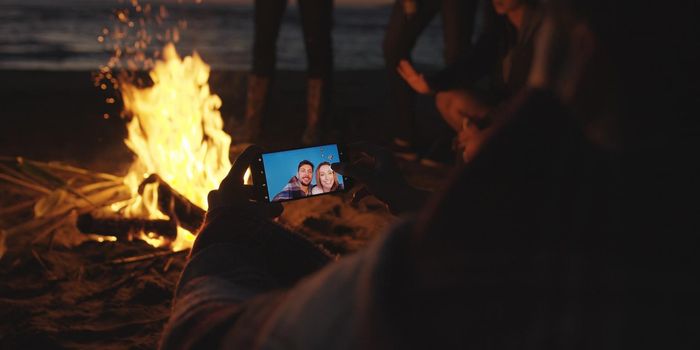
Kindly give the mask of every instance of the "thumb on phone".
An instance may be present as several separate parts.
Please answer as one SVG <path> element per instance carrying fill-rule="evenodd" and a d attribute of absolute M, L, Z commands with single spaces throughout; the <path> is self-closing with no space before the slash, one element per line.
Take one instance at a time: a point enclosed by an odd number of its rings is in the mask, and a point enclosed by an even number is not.
<path fill-rule="evenodd" d="M 230 171 L 220 184 L 218 190 L 211 191 L 208 196 L 209 210 L 220 207 L 229 206 L 251 210 L 259 215 L 267 217 L 274 217 L 279 216 L 283 210 L 281 203 L 273 203 L 259 202 L 255 196 L 254 186 L 244 184 L 244 175 L 246 171 L 251 165 L 262 153 L 262 148 L 255 145 L 251 145 L 242 152 L 234 162 Z"/>
<path fill-rule="evenodd" d="M 344 176 L 350 177 L 360 182 L 367 184 L 372 182 L 373 176 L 372 170 L 363 166 L 346 162 L 340 162 L 331 164 L 331 168 L 336 172 Z"/>

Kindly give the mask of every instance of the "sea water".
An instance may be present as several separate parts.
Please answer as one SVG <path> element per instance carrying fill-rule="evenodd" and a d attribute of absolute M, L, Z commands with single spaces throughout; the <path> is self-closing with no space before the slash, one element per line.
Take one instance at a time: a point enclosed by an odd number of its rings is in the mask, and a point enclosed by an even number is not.
<path fill-rule="evenodd" d="M 0 69 L 92 70 L 96 70 L 107 62 L 112 53 L 107 41 L 100 43 L 98 37 L 104 28 L 112 28 L 116 23 L 114 11 L 121 8 L 128 8 L 130 4 L 114 0 L 0 0 Z M 181 55 L 191 54 L 195 50 L 215 69 L 250 70 L 253 35 L 253 7 L 249 4 L 229 4 L 222 2 L 211 3 L 206 1 L 196 5 L 193 1 L 171 1 L 166 4 L 169 14 L 168 20 L 175 24 L 177 20 L 185 20 L 188 27 L 180 32 L 180 40 L 176 45 Z M 340 4 L 334 10 L 333 47 L 335 70 L 383 69 L 382 41 L 391 11 L 390 5 L 348 6 Z M 291 1 L 283 20 L 277 45 L 277 69 L 306 70 L 306 59 L 298 8 Z M 442 67 L 443 42 L 439 15 L 423 32 L 411 57 L 419 66 Z M 153 42 L 151 49 L 159 49 L 163 43 Z M 153 2 L 139 1 L 144 4 Z"/>

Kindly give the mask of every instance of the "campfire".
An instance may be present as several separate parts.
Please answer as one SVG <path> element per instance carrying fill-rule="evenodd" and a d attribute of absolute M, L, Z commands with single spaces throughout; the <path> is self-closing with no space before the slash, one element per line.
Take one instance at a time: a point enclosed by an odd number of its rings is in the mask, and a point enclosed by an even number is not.
<path fill-rule="evenodd" d="M 112 204 L 112 208 L 128 217 L 146 217 L 150 219 L 168 219 L 177 226 L 176 240 L 168 241 L 169 235 L 141 233 L 141 238 L 154 245 L 170 244 L 177 250 L 190 247 L 193 240 L 192 232 L 198 228 L 207 205 L 206 196 L 209 191 L 216 188 L 230 168 L 229 153 L 231 138 L 223 130 L 223 121 L 219 111 L 221 99 L 210 92 L 208 84 L 210 69 L 196 53 L 183 59 L 179 57 L 173 44 L 169 44 L 163 49 L 162 60 L 157 61 L 150 75 L 153 85 L 143 89 L 127 83 L 121 85 L 125 112 L 131 119 L 128 123 L 128 138 L 125 142 L 137 157 L 124 181 L 130 188 L 132 196 L 129 201 Z"/>
<path fill-rule="evenodd" d="M 44 229 L 48 235 L 70 245 L 88 239 L 107 241 L 141 239 L 156 247 L 167 247 L 177 252 L 191 247 L 195 232 L 203 220 L 207 204 L 206 197 L 209 191 L 216 189 L 230 168 L 229 153 L 231 138 L 223 130 L 223 121 L 219 110 L 222 100 L 210 91 L 208 84 L 210 68 L 197 54 L 181 58 L 172 43 L 165 46 L 161 56 L 149 74 L 151 84 L 141 87 L 126 81 L 120 83 L 124 108 L 123 115 L 127 123 L 128 137 L 124 143 L 136 156 L 125 177 L 97 173 L 60 164 L 5 158 L 0 166 L 0 179 L 13 184 L 16 191 L 31 198 L 10 209 L 19 210 L 33 205 L 35 221 L 7 230 L 7 236 L 27 230 Z"/>

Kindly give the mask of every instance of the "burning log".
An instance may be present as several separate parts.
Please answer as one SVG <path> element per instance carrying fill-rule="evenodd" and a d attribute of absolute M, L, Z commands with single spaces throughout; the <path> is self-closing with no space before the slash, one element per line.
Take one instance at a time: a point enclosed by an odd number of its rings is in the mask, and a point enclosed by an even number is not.
<path fill-rule="evenodd" d="M 109 236 L 114 236 L 118 239 L 128 239 L 132 235 L 139 232 L 152 232 L 169 239 L 173 240 L 177 238 L 177 227 L 174 222 L 167 220 L 157 220 L 124 218 L 96 218 L 89 214 L 83 214 L 78 217 L 77 222 L 77 227 L 82 233 Z"/>
<path fill-rule="evenodd" d="M 177 224 L 191 232 L 195 233 L 204 221 L 205 211 L 201 208 L 194 204 L 185 197 L 179 193 L 164 181 L 156 174 L 152 174 L 143 181 L 139 187 L 139 194 L 142 194 L 145 185 L 152 183 L 158 183 L 158 206 L 161 211 L 175 220 Z"/>

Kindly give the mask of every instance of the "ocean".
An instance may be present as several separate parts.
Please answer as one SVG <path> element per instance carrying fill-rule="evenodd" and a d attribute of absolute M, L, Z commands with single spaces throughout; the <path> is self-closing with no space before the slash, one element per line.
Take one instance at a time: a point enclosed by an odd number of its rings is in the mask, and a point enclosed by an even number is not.
<path fill-rule="evenodd" d="M 107 62 L 112 53 L 107 40 L 99 43 L 98 38 L 104 29 L 111 29 L 116 23 L 115 10 L 130 7 L 128 3 L 109 1 L 66 0 L 62 1 L 36 0 L 0 0 L 0 69 L 13 70 L 96 70 Z M 166 5 L 169 15 L 164 25 L 170 24 L 175 25 L 181 20 L 187 21 L 186 29 L 180 30 L 180 39 L 176 46 L 180 55 L 188 55 L 196 50 L 213 69 L 246 70 L 250 68 L 253 33 L 253 9 L 251 5 L 240 5 L 210 4 L 205 1 L 201 4 L 187 3 L 170 3 Z M 391 10 L 390 6 L 336 6 L 334 13 L 334 26 L 333 33 L 335 70 L 349 70 L 381 69 L 383 65 L 381 44 Z M 306 61 L 298 10 L 292 2 L 286 11 L 279 36 L 277 54 L 277 69 L 305 71 Z M 438 67 L 442 65 L 442 34 L 440 20 L 438 15 L 420 38 L 413 53 L 413 59 L 419 66 Z M 149 47 L 154 50 L 162 47 L 162 43 L 154 41 Z M 149 3 L 141 0 L 141 6 Z"/>

